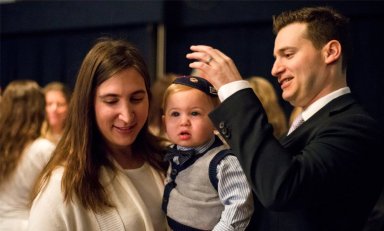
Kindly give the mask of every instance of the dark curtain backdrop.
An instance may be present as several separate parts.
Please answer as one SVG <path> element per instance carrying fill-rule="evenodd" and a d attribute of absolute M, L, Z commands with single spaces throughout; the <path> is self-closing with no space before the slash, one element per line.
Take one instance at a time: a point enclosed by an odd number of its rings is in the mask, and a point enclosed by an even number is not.
<path fill-rule="evenodd" d="M 76 76 L 82 61 L 87 52 L 98 37 L 109 36 L 125 38 L 138 46 L 149 63 L 150 58 L 154 53 L 154 46 L 150 46 L 153 42 L 153 32 L 150 26 L 127 26 L 120 28 L 98 30 L 98 29 L 86 31 L 74 31 L 51 33 L 31 34 L 19 36 L 10 36 L 2 39 L 1 56 L 1 74 L 5 81 L 18 78 L 29 78 L 37 80 L 42 86 L 51 81 L 56 80 L 64 82 L 70 86 L 74 86 Z"/>
<path fill-rule="evenodd" d="M 138 46 L 148 63 L 152 77 L 156 79 L 156 26 L 163 23 L 166 29 L 165 56 L 165 71 L 186 74 L 191 72 L 185 55 L 189 52 L 189 46 L 193 44 L 206 44 L 219 48 L 234 60 L 244 78 L 254 75 L 263 76 L 272 82 L 279 94 L 281 92 L 270 72 L 273 62 L 272 54 L 274 39 L 272 32 L 272 15 L 277 14 L 283 10 L 292 9 L 303 6 L 324 5 L 333 6 L 351 18 L 355 51 L 354 56 L 348 71 L 348 81 L 352 91 L 370 113 L 384 123 L 384 97 L 382 93 L 384 85 L 382 54 L 384 53 L 384 36 L 381 31 L 384 27 L 384 2 L 380 1 L 237 1 L 219 0 L 201 1 L 191 0 L 169 1 L 156 0 L 136 1 L 46 1 L 23 1 L 0 5 L 1 26 L 0 53 L 0 85 L 3 89 L 12 79 L 33 78 L 43 85 L 53 80 L 58 80 L 73 86 L 81 61 L 97 37 L 108 35 L 126 38 Z M 288 115 L 292 107 L 281 100 L 281 102 Z"/>
<path fill-rule="evenodd" d="M 3 89 L 12 79 L 23 79 L 27 78 L 34 79 L 42 86 L 51 81 L 56 80 L 66 83 L 73 88 L 78 70 L 84 57 L 97 38 L 106 36 L 124 38 L 137 46 L 146 60 L 151 73 L 154 75 L 156 67 L 155 59 L 156 55 L 156 26 L 161 19 L 163 13 L 161 1 L 45 1 L 23 1 L 6 4 L 0 4 L 1 26 L 1 42 L 0 49 L 1 55 L 0 66 L 1 70 L 0 85 Z"/>

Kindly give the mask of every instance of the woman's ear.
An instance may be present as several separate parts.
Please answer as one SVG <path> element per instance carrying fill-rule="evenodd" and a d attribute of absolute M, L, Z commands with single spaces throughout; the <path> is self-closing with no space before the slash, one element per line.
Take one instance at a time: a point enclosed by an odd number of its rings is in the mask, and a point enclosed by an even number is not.
<path fill-rule="evenodd" d="M 341 44 L 336 40 L 330 40 L 323 48 L 323 52 L 325 60 L 326 63 L 329 64 L 333 63 L 340 59 L 341 57 Z"/>

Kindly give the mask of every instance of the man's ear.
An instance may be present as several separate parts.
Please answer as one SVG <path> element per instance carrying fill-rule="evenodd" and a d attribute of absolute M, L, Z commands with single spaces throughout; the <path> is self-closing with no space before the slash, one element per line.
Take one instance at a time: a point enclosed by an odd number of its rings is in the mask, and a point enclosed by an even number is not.
<path fill-rule="evenodd" d="M 341 44 L 336 40 L 330 40 L 323 48 L 323 52 L 325 60 L 326 63 L 329 64 L 333 63 L 340 59 L 341 57 Z"/>

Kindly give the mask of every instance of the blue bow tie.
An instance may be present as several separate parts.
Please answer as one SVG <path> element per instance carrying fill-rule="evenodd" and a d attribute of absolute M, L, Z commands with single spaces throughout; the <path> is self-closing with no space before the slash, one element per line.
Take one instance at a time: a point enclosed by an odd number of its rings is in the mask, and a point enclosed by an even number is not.
<path fill-rule="evenodd" d="M 168 149 L 166 154 L 164 158 L 165 161 L 173 160 L 174 157 L 178 157 L 178 160 L 180 165 L 183 164 L 193 157 L 195 154 L 196 153 L 194 149 L 186 150 L 178 150 L 175 148 L 172 148 Z"/>

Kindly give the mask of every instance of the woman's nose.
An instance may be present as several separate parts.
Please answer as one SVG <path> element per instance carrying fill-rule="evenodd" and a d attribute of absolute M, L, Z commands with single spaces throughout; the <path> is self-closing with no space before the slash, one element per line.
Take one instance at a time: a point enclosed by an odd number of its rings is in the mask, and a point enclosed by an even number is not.
<path fill-rule="evenodd" d="M 48 105 L 48 110 L 52 111 L 56 111 L 58 107 L 59 106 L 55 103 L 52 103 Z"/>
<path fill-rule="evenodd" d="M 134 112 L 133 108 L 129 105 L 125 105 L 127 106 L 122 107 L 122 109 L 120 113 L 119 112 L 119 116 L 118 118 L 124 122 L 126 123 L 130 123 L 133 120 L 134 116 Z"/>

